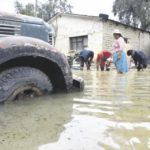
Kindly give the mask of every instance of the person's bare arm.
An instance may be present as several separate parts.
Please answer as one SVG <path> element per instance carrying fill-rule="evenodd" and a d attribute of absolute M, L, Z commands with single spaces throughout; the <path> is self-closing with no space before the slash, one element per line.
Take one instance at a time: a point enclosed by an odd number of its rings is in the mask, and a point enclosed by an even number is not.
<path fill-rule="evenodd" d="M 101 62 L 101 58 L 97 58 L 96 63 L 97 71 L 99 71 L 99 69 Z"/>
<path fill-rule="evenodd" d="M 131 69 L 131 65 L 133 61 L 132 57 L 131 59 L 130 57 L 129 65 L 129 69 Z"/>
<path fill-rule="evenodd" d="M 99 70 L 99 63 L 100 65 L 99 61 L 96 61 L 96 66 L 98 72 Z"/>

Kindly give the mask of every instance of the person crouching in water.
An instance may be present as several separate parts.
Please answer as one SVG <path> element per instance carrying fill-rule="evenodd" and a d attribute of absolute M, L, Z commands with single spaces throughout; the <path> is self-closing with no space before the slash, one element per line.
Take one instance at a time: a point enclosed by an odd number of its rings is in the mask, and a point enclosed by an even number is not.
<path fill-rule="evenodd" d="M 128 67 L 127 58 L 126 54 L 124 50 L 125 46 L 125 42 L 120 31 L 117 29 L 115 29 L 113 35 L 115 40 L 113 44 L 112 51 L 113 49 L 113 63 L 114 63 L 118 73 L 123 73 L 128 72 Z"/>
<path fill-rule="evenodd" d="M 129 57 L 130 55 L 133 60 L 136 67 L 138 71 L 142 70 L 143 72 L 143 68 L 147 68 L 148 64 L 148 59 L 144 52 L 143 51 L 129 50 L 128 49 L 127 54 Z"/>
<path fill-rule="evenodd" d="M 85 49 L 81 51 L 79 55 L 80 61 L 80 68 L 82 71 L 84 67 L 84 63 L 86 66 L 88 71 L 89 69 L 90 71 L 90 67 L 94 56 L 94 52 L 90 50 Z"/>
<path fill-rule="evenodd" d="M 104 50 L 100 52 L 97 56 L 96 63 L 97 70 L 98 72 L 100 66 L 101 71 L 104 71 L 105 69 L 106 66 L 106 70 L 109 71 L 110 69 L 111 62 L 107 60 L 109 59 L 107 58 L 111 58 L 112 57 L 112 53 L 111 52 L 107 50 Z"/>

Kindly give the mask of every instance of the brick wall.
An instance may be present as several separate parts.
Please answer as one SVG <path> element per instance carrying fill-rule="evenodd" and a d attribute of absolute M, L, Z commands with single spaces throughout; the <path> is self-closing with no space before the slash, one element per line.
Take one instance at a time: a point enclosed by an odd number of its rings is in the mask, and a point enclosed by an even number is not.
<path fill-rule="evenodd" d="M 131 47 L 136 50 L 141 50 L 145 51 L 145 52 L 149 57 L 150 59 L 150 33 L 146 32 L 142 32 L 141 30 L 135 29 L 134 28 L 125 26 L 121 24 L 116 23 L 116 22 L 111 21 L 107 20 L 109 21 L 104 22 L 106 21 L 103 22 L 103 49 L 110 49 L 112 48 L 112 44 L 114 40 L 113 35 L 113 33 L 114 29 L 118 29 L 122 32 L 123 36 L 129 38 L 129 42 L 130 48 Z"/>

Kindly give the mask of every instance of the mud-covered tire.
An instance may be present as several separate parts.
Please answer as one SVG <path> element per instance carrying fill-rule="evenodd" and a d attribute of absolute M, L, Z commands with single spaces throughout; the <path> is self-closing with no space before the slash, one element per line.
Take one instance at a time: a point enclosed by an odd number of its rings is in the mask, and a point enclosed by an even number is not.
<path fill-rule="evenodd" d="M 52 83 L 51 82 L 45 73 L 35 68 L 27 67 L 15 67 L 17 68 L 12 68 L 4 71 L 1 73 L 0 74 L 0 102 L 3 102 L 9 100 L 13 100 L 22 98 L 29 96 L 29 97 L 38 96 L 51 93 L 53 89 Z"/>

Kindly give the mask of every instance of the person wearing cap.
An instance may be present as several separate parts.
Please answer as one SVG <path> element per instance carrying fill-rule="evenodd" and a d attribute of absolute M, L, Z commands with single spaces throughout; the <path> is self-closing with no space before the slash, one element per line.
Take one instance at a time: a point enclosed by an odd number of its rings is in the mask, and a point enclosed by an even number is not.
<path fill-rule="evenodd" d="M 109 71 L 110 69 L 110 64 L 111 64 L 109 60 L 108 62 L 108 58 L 111 58 L 112 54 L 111 52 L 107 50 L 105 50 L 101 51 L 100 53 L 98 53 L 96 61 L 97 71 L 98 71 L 100 66 L 102 72 L 103 70 L 104 72 L 104 70 L 106 66 L 106 70 Z"/>
<path fill-rule="evenodd" d="M 124 52 L 125 46 L 125 42 L 122 36 L 122 33 L 117 29 L 115 29 L 113 33 L 114 38 L 115 40 L 112 47 L 113 59 L 113 63 L 114 63 L 116 68 L 118 72 L 119 73 L 123 73 L 128 72 L 128 68 L 127 57 L 125 51 Z"/>
<path fill-rule="evenodd" d="M 127 55 L 130 56 L 131 56 L 132 60 L 133 58 L 134 63 L 137 68 L 138 71 L 142 70 L 142 72 L 144 68 L 147 68 L 148 64 L 148 59 L 146 55 L 143 51 L 139 51 L 130 49 L 130 50 L 127 51 Z"/>
<path fill-rule="evenodd" d="M 90 67 L 94 56 L 94 52 L 90 50 L 89 51 L 86 47 L 86 49 L 82 50 L 79 55 L 80 61 L 80 68 L 82 71 L 85 63 L 88 71 L 89 69 L 90 71 Z"/>

